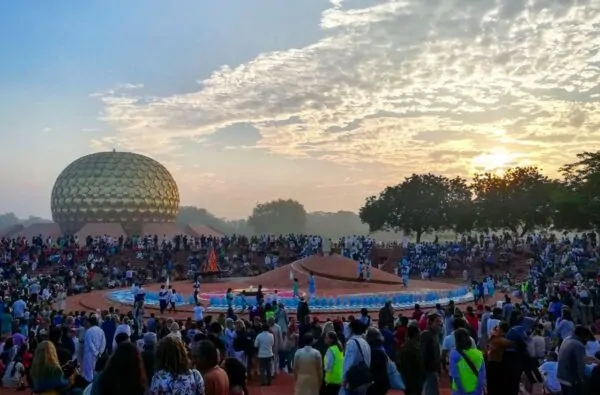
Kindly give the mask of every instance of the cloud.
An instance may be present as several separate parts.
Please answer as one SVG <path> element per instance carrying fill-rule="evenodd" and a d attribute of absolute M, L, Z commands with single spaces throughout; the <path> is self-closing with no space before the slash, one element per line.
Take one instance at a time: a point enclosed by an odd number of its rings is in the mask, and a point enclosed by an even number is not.
<path fill-rule="evenodd" d="M 41 129 L 41 132 L 44 133 L 48 133 L 52 131 L 52 128 L 48 127 L 45 127 Z"/>
<path fill-rule="evenodd" d="M 588 0 L 573 2 L 545 0 L 406 0 L 368 1 L 369 5 L 330 0 L 331 8 L 323 12 L 320 24 L 325 36 L 319 41 L 305 47 L 261 54 L 251 61 L 236 67 L 224 66 L 200 83 L 196 92 L 158 97 L 144 95 L 137 85 L 123 85 L 94 95 L 104 103 L 103 119 L 117 129 L 118 135 L 93 143 L 99 145 L 117 142 L 130 149 L 157 154 L 176 153 L 185 138 L 196 141 L 232 125 L 247 124 L 257 129 L 261 138 L 252 146 L 285 156 L 315 158 L 356 167 L 366 164 L 380 164 L 395 172 L 430 171 L 467 174 L 480 168 L 484 160 L 505 165 L 542 164 L 551 171 L 600 138 L 600 90 L 596 85 L 600 74 L 600 31 L 600 2 Z M 507 152 L 507 161 L 499 160 L 498 147 Z M 584 140 L 567 136 L 586 135 Z"/>

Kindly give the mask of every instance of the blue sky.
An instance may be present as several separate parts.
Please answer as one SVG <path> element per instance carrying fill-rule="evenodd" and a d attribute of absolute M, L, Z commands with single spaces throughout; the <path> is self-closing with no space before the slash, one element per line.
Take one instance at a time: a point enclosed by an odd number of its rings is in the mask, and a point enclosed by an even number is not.
<path fill-rule="evenodd" d="M 539 0 L 470 3 L 466 0 L 430 1 L 425 8 L 422 1 L 233 0 L 213 1 L 35 1 L 21 0 L 0 2 L 0 139 L 0 164 L 6 171 L 1 173 L 0 210 L 49 217 L 49 197 L 54 179 L 69 162 L 86 153 L 114 148 L 142 152 L 165 163 L 180 185 L 183 204 L 199 205 L 228 218 L 246 217 L 256 202 L 278 198 L 297 198 L 310 210 L 358 209 L 366 196 L 414 171 L 433 171 L 467 176 L 478 170 L 500 170 L 513 164 L 539 164 L 551 171 L 597 140 L 597 99 L 592 86 L 598 72 L 592 67 L 599 38 L 593 28 L 600 14 L 595 4 L 565 5 Z M 577 30 L 568 24 L 579 20 Z"/>

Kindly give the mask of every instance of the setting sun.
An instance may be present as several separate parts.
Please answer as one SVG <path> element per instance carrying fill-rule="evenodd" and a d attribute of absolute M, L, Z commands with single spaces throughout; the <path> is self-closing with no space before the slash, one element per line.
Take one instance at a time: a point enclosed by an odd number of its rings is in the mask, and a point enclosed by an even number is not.
<path fill-rule="evenodd" d="M 487 171 L 501 171 L 505 169 L 510 163 L 514 159 L 514 155 L 510 154 L 506 149 L 502 148 L 497 148 L 488 153 L 483 154 L 476 156 L 473 160 L 473 166 L 477 169 Z"/>

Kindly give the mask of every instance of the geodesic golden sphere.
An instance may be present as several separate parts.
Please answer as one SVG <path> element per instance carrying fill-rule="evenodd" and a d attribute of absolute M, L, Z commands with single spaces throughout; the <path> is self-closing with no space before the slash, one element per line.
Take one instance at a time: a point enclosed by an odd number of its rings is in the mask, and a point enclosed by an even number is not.
<path fill-rule="evenodd" d="M 174 179 L 167 169 L 158 162 L 148 157 L 134 153 L 113 151 L 90 154 L 75 160 L 60 173 L 53 187 L 51 197 L 51 208 L 53 220 L 60 226 L 63 232 L 74 233 L 81 229 L 86 223 L 120 223 L 126 231 L 138 233 L 143 223 L 163 223 L 174 222 L 178 212 L 180 200 L 178 188 Z"/>

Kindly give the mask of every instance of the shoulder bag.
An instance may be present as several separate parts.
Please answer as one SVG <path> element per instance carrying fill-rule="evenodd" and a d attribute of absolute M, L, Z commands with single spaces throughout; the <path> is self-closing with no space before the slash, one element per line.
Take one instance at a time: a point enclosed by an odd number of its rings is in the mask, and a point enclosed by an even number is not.
<path fill-rule="evenodd" d="M 360 343 L 355 339 L 353 339 L 357 347 L 361 357 L 361 360 L 357 363 L 349 368 L 346 375 L 346 380 L 350 389 L 353 390 L 366 385 L 370 385 L 373 381 L 372 373 L 371 373 L 370 368 L 366 363 L 362 349 Z"/>

